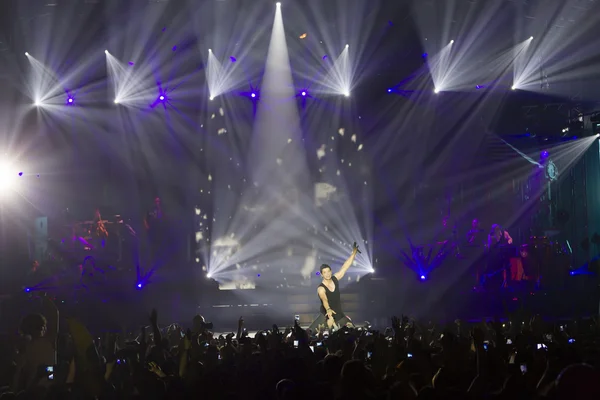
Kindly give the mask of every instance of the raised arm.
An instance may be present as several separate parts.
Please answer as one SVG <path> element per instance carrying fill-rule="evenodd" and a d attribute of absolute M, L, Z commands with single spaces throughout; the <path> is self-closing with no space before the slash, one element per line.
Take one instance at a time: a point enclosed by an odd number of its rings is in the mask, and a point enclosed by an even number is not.
<path fill-rule="evenodd" d="M 59 327 L 59 313 L 58 309 L 51 299 L 47 295 L 42 297 L 43 307 L 43 315 L 45 316 L 47 323 L 46 332 L 46 336 L 53 344 L 55 351 L 55 359 L 56 357 L 57 341 L 58 337 Z"/>
<path fill-rule="evenodd" d="M 340 270 L 336 273 L 333 275 L 339 280 L 341 280 L 344 276 L 346 272 L 354 262 L 356 255 L 358 251 L 358 247 L 353 247 L 352 253 L 351 254 L 349 258 L 345 261 Z"/>

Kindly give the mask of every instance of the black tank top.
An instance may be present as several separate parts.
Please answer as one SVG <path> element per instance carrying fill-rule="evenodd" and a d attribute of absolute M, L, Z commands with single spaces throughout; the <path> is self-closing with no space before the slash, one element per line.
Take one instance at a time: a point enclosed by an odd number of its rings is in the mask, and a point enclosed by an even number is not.
<path fill-rule="evenodd" d="M 319 286 L 325 289 L 328 302 L 331 309 L 336 312 L 336 316 L 343 316 L 342 306 L 341 308 L 341 302 L 338 279 L 334 276 L 332 276 L 332 280 L 334 283 L 334 290 L 332 293 L 327 286 L 322 283 Z M 326 314 L 326 310 L 321 299 L 321 305 L 320 310 L 322 314 Z"/>

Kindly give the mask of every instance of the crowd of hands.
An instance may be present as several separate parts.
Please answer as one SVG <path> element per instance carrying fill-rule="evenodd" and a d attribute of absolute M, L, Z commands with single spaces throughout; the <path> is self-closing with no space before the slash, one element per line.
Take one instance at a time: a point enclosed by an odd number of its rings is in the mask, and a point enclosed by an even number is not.
<path fill-rule="evenodd" d="M 301 328 L 296 321 L 291 327 L 281 329 L 276 325 L 250 336 L 244 326 L 244 318 L 239 319 L 237 332 L 215 336 L 201 317 L 197 315 L 188 329 L 176 324 L 160 327 L 156 310 L 149 315 L 149 325 L 134 334 L 107 332 L 95 335 L 80 329 L 71 329 L 60 336 L 58 348 L 60 362 L 55 366 L 51 383 L 29 388 L 18 395 L 5 388 L 0 400 L 12 398 L 109 399 L 131 398 L 282 399 L 437 399 L 472 398 L 525 399 L 538 398 L 600 399 L 600 326 L 596 320 L 578 320 L 549 324 L 539 316 L 527 319 L 513 315 L 509 319 L 466 324 L 458 320 L 444 326 L 437 326 L 430 322 L 422 324 L 405 316 L 391 318 L 389 327 L 377 331 L 366 322 L 363 327 L 343 327 L 333 333 L 320 326 L 315 332 Z"/>

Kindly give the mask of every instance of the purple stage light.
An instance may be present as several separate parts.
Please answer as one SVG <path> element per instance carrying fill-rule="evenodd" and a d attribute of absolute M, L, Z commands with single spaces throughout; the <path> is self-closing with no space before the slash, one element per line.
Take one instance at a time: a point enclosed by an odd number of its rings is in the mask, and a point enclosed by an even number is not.
<path fill-rule="evenodd" d="M 23 176 L 23 172 L 19 172 L 19 174 L 18 174 L 20 177 Z"/>
<path fill-rule="evenodd" d="M 159 95 L 159 100 L 162 101 L 166 100 L 165 99 L 165 96 L 161 95 L 160 97 Z"/>
<path fill-rule="evenodd" d="M 75 101 L 74 100 L 73 98 L 68 98 L 67 102 L 71 104 Z"/>
<path fill-rule="evenodd" d="M 128 64 L 131 66 L 134 66 L 134 62 L 130 61 Z"/>
<path fill-rule="evenodd" d="M 549 152 L 544 150 L 544 151 L 541 152 L 540 157 L 541 159 L 545 159 L 549 157 Z"/>
<path fill-rule="evenodd" d="M 138 283 L 137 286 L 138 289 L 140 289 L 144 286 L 143 285 L 142 283 Z"/>
<path fill-rule="evenodd" d="M 32 290 L 29 288 L 25 288 L 25 292 L 29 292 Z"/>
<path fill-rule="evenodd" d="M 422 58 L 427 58 L 428 57 L 428 53 L 423 53 L 422 56 Z"/>
<path fill-rule="evenodd" d="M 481 89 L 481 86 L 480 85 L 476 85 L 476 89 Z"/>
<path fill-rule="evenodd" d="M 176 51 L 177 50 L 177 46 L 173 46 L 172 49 L 172 51 Z"/>
<path fill-rule="evenodd" d="M 238 60 L 234 57 L 232 56 L 231 55 L 230 60 L 233 64 L 234 63 Z"/>
<path fill-rule="evenodd" d="M 307 92 L 306 91 L 302 91 L 301 94 L 302 96 L 306 96 L 307 94 Z"/>
<path fill-rule="evenodd" d="M 325 60 L 329 57 L 326 55 L 325 55 L 321 58 L 324 60 Z"/>
<path fill-rule="evenodd" d="M 388 89 L 387 92 L 390 93 L 392 92 L 392 89 Z"/>
<path fill-rule="evenodd" d="M 256 97 L 256 94 L 255 93 L 251 93 L 251 97 L 254 98 Z"/>
<path fill-rule="evenodd" d="M 426 276 L 425 275 L 421 275 L 420 278 L 422 280 L 426 280 Z"/>

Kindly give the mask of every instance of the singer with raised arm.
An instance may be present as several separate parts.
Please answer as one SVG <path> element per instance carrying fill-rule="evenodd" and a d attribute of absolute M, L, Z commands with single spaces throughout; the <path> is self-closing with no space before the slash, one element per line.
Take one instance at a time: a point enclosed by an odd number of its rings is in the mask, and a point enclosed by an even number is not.
<path fill-rule="evenodd" d="M 356 256 L 360 251 L 356 242 L 354 242 L 350 257 L 346 260 L 339 271 L 333 274 L 330 265 L 324 264 L 320 266 L 320 273 L 322 277 L 322 281 L 317 290 L 318 295 L 321 302 L 320 312 L 322 316 L 318 319 L 325 318 L 328 329 L 337 329 L 352 322 L 344 313 L 342 309 L 339 282 L 353 263 Z"/>

